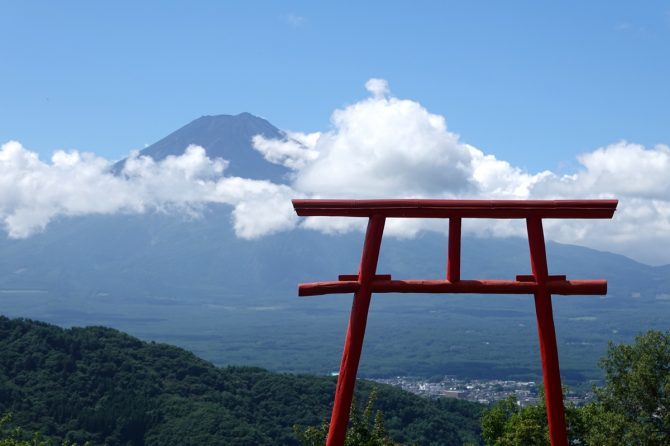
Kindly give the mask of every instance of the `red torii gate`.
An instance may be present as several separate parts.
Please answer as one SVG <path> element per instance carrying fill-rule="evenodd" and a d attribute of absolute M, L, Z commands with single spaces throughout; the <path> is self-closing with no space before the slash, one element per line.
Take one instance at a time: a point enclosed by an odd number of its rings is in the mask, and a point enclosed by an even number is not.
<path fill-rule="evenodd" d="M 309 296 L 353 292 L 354 296 L 339 374 L 327 442 L 327 446 L 342 446 L 345 439 L 356 376 L 360 358 L 372 292 L 383 293 L 464 293 L 487 294 L 534 294 L 550 438 L 552 446 L 567 446 L 567 436 L 554 323 L 552 309 L 551 294 L 572 295 L 606 295 L 608 283 L 604 280 L 567 280 L 565 276 L 553 276 L 548 273 L 542 218 L 612 218 L 617 205 L 618 200 L 437 200 L 415 199 L 359 200 L 293 199 L 293 205 L 298 216 L 368 217 L 368 223 L 358 275 L 340 275 L 338 281 L 299 284 L 299 296 Z M 532 271 L 532 275 L 518 275 L 515 280 L 460 280 L 461 222 L 464 218 L 526 219 Z M 384 226 L 386 218 L 449 218 L 448 256 L 446 280 L 392 280 L 391 275 L 377 275 L 376 271 Z"/>

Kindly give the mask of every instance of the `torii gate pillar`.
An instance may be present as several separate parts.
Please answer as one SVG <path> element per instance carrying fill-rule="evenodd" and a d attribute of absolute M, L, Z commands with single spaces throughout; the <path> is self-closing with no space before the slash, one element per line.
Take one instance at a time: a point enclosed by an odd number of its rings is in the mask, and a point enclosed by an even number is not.
<path fill-rule="evenodd" d="M 371 287 L 376 271 L 385 219 L 380 217 L 372 217 L 369 221 L 365 239 L 359 272 L 360 287 L 354 295 L 337 384 L 334 405 L 331 417 L 327 445 L 343 445 L 345 440 L 356 377 L 362 349 L 372 291 Z"/>
<path fill-rule="evenodd" d="M 551 295 L 548 291 L 546 285 L 549 278 L 542 223 L 540 218 L 528 218 L 527 223 L 532 273 L 538 285 L 534 295 L 539 342 L 545 392 L 548 426 L 552 446 L 556 445 L 567 446 L 567 434 L 565 420 L 558 354 L 553 315 Z"/>
<path fill-rule="evenodd" d="M 576 295 L 604 295 L 607 291 L 607 283 L 603 280 L 566 280 L 565 276 L 549 276 L 542 222 L 542 218 L 612 218 L 617 205 L 617 200 L 523 201 L 503 200 L 293 200 L 295 211 L 301 216 L 332 216 L 369 217 L 358 275 L 341 275 L 337 282 L 319 282 L 299 285 L 299 296 L 354 292 L 354 296 L 340 369 L 326 446 L 340 446 L 344 444 L 372 292 L 510 294 L 534 294 L 550 438 L 552 446 L 568 446 L 559 365 L 551 298 L 551 294 Z M 532 276 L 518 275 L 514 281 L 496 280 L 460 280 L 461 218 L 525 218 L 527 227 L 532 271 Z M 393 280 L 387 275 L 377 275 L 376 271 L 385 221 L 388 218 L 449 218 L 449 242 L 446 280 Z"/>

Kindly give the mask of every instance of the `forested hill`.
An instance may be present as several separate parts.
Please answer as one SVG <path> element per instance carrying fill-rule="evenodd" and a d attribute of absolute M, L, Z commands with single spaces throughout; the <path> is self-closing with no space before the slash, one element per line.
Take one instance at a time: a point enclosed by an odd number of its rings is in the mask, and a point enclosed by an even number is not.
<path fill-rule="evenodd" d="M 53 437 L 104 445 L 267 445 L 298 444 L 291 429 L 294 424 L 317 425 L 327 418 L 335 385 L 334 379 L 313 376 L 279 374 L 256 368 L 238 367 L 218 368 L 185 350 L 164 344 L 144 342 L 116 330 L 100 327 L 63 329 L 46 323 L 0 316 L 0 413 L 11 412 L 15 423 L 28 430 L 39 431 Z M 429 401 L 393 388 L 380 386 L 377 407 L 384 411 L 387 430 L 398 441 L 429 445 L 459 445 L 478 436 L 480 405 L 453 400 Z M 364 401 L 373 384 L 363 383 L 359 401 Z"/>

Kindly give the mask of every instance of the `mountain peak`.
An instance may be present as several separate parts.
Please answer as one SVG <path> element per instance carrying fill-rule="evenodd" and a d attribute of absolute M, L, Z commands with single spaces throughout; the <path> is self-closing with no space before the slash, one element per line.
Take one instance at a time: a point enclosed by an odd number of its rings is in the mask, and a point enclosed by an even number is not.
<path fill-rule="evenodd" d="M 208 156 L 212 158 L 222 158 L 230 161 L 226 174 L 246 178 L 268 180 L 279 183 L 284 182 L 284 177 L 287 172 L 286 168 L 267 162 L 260 153 L 252 148 L 252 138 L 256 135 L 260 135 L 270 138 L 282 138 L 282 132 L 266 120 L 247 112 L 243 112 L 236 115 L 204 115 L 194 120 L 141 151 L 141 155 L 151 156 L 154 160 L 161 160 L 171 155 L 180 156 L 189 145 L 194 144 L 205 148 Z M 120 171 L 125 160 L 118 162 L 116 168 Z"/>
<path fill-rule="evenodd" d="M 247 119 L 252 119 L 265 120 L 248 112 L 242 112 L 235 115 L 226 114 L 208 115 L 203 115 L 191 122 L 194 122 L 200 120 L 224 120 Z"/>
<path fill-rule="evenodd" d="M 238 117 L 249 117 L 253 118 L 262 119 L 248 112 L 242 112 L 235 116 Z"/>

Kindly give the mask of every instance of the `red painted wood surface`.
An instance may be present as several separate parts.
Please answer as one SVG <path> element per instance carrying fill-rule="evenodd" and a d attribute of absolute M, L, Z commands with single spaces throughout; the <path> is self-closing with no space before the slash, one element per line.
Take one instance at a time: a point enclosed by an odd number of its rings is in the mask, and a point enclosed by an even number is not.
<path fill-rule="evenodd" d="M 345 440 L 356 377 L 361 354 L 372 290 L 371 285 L 375 277 L 385 220 L 384 218 L 375 216 L 369 219 L 361 261 L 358 282 L 360 286 L 355 293 L 352 307 L 338 379 L 326 446 L 342 446 Z"/>
<path fill-rule="evenodd" d="M 617 200 L 436 200 L 414 199 L 359 200 L 293 199 L 293 204 L 298 216 L 330 216 L 369 217 L 373 215 L 397 218 L 521 218 L 535 217 L 540 218 L 612 218 L 618 202 Z"/>
<path fill-rule="evenodd" d="M 551 298 L 551 294 L 574 295 L 603 295 L 607 293 L 607 282 L 603 280 L 568 280 L 564 275 L 549 275 L 548 271 L 542 222 L 542 218 L 612 218 L 617 206 L 617 200 L 436 200 L 411 199 L 377 200 L 313 200 L 295 199 L 293 204 L 298 216 L 330 216 L 369 217 L 359 275 L 340 275 L 338 281 L 299 284 L 299 296 L 345 293 L 355 293 L 344 348 L 327 442 L 327 446 L 342 446 L 345 439 L 356 376 L 361 354 L 370 301 L 372 293 L 460 293 L 483 294 L 534 294 L 551 443 L 552 446 L 567 446 L 567 441 L 557 348 Z M 525 218 L 527 225 L 532 271 L 533 275 L 518 275 L 515 280 L 461 280 L 461 218 Z M 376 270 L 386 217 L 403 218 L 449 218 L 449 244 L 447 252 L 447 280 L 393 280 L 390 275 L 377 275 Z"/>
<path fill-rule="evenodd" d="M 563 400 L 558 354 L 553 316 L 551 296 L 548 285 L 548 269 L 542 223 L 541 219 L 529 218 L 527 224 L 532 272 L 537 285 L 534 295 L 544 384 L 549 433 L 552 446 L 567 446 L 567 433 L 565 423 Z"/>
<path fill-rule="evenodd" d="M 430 293 L 493 294 L 533 294 L 537 291 L 538 283 L 526 281 L 496 280 L 461 280 L 453 283 L 447 280 L 385 280 L 373 280 L 371 288 L 374 293 Z M 551 280 L 546 283 L 547 290 L 552 294 L 567 295 L 603 295 L 607 293 L 607 280 Z M 360 286 L 358 281 L 332 281 L 300 284 L 298 288 L 298 294 L 302 297 L 332 294 L 339 294 L 356 292 Z"/>
<path fill-rule="evenodd" d="M 449 219 L 448 253 L 447 274 L 447 280 L 451 282 L 456 282 L 460 280 L 461 247 L 461 217 L 454 217 Z"/>
<path fill-rule="evenodd" d="M 351 281 L 358 282 L 359 277 L 356 273 L 356 275 L 352 274 L 348 275 L 344 274 L 338 276 L 338 281 Z M 387 274 L 377 275 L 379 274 L 377 274 L 374 276 L 374 280 L 391 280 L 391 275 Z"/>

